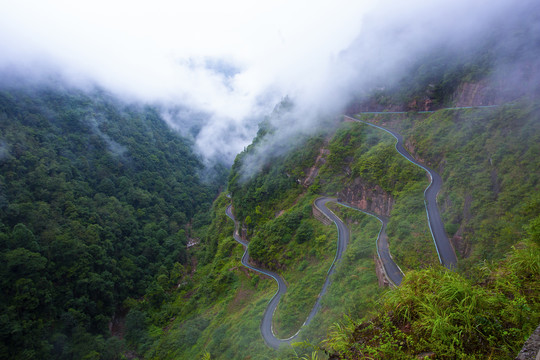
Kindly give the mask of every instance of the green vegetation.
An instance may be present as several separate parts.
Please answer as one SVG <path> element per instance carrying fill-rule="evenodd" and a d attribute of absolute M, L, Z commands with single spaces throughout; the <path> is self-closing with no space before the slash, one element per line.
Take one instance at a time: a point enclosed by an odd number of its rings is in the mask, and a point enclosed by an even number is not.
<path fill-rule="evenodd" d="M 394 128 L 403 134 L 410 152 L 443 175 L 443 188 L 438 199 L 446 227 L 460 258 L 456 273 L 439 268 L 425 213 L 423 192 L 428 182 L 425 173 L 396 153 L 391 135 L 360 123 L 344 123 L 311 137 L 299 136 L 291 150 L 260 159 L 276 130 L 265 120 L 252 144 L 236 158 L 229 177 L 230 198 L 223 193 L 211 204 L 219 186 L 200 182 L 201 164 L 185 139 L 170 131 L 153 108 L 124 105 L 103 94 L 45 88 L 35 90 L 5 89 L 0 92 L 0 245 L 2 288 L 0 299 L 0 353 L 12 358 L 117 359 L 129 352 L 145 359 L 327 358 L 322 348 L 335 357 L 409 359 L 427 352 L 437 358 L 512 358 L 540 319 L 540 197 L 539 184 L 540 104 L 526 99 L 491 109 L 443 110 L 428 114 L 362 115 L 362 119 Z M 314 218 L 311 205 L 320 194 L 353 196 L 375 212 L 389 212 L 388 236 L 393 256 L 407 274 L 400 289 L 382 290 L 378 286 L 374 260 L 380 223 L 369 215 L 336 205 L 331 208 L 350 226 L 351 239 L 343 259 L 338 264 L 318 314 L 300 334 L 296 346 L 273 351 L 265 345 L 258 328 L 268 302 L 277 289 L 274 281 L 240 265 L 243 249 L 233 238 L 233 223 L 224 213 L 231 201 L 243 235 L 249 239 L 253 264 L 280 272 L 289 287 L 274 315 L 274 332 L 284 339 L 297 331 L 311 311 L 335 254 L 337 232 L 334 225 L 326 226 Z M 461 83 L 481 79 L 491 68 L 491 55 L 448 59 L 442 51 L 441 59 L 415 64 L 408 86 L 380 92 L 374 103 L 404 106 L 429 97 L 437 107 L 449 103 Z M 286 98 L 271 116 L 285 116 L 293 104 Z M 107 331 L 110 320 L 122 341 Z M 200 241 L 187 250 L 187 239 Z M 310 346 L 330 335 L 320 346 Z"/>
<path fill-rule="evenodd" d="M 379 288 L 375 268 L 376 251 L 375 242 L 380 229 L 380 222 L 372 216 L 339 205 L 331 204 L 329 206 L 335 214 L 339 216 L 347 225 L 350 230 L 350 240 L 343 258 L 337 265 L 336 270 L 331 279 L 331 285 L 321 304 L 321 312 L 325 316 L 320 316 L 308 327 L 303 332 L 303 338 L 308 339 L 320 339 L 326 335 L 330 325 L 345 314 L 360 318 L 368 315 L 373 307 L 377 304 L 377 300 L 383 290 Z"/>
<path fill-rule="evenodd" d="M 278 270 L 288 284 L 287 293 L 283 296 L 274 316 L 274 331 L 278 337 L 287 338 L 296 333 L 306 319 L 314 304 L 325 280 L 327 272 L 334 259 L 336 250 L 337 232 L 334 226 L 325 226 L 311 217 L 311 204 L 316 197 L 309 196 L 301 199 L 298 204 L 288 211 L 294 213 L 297 208 L 305 208 L 306 218 L 299 223 L 293 236 L 294 240 L 279 250 L 280 256 L 276 261 L 281 265 Z M 278 225 L 287 212 L 274 220 L 267 222 L 250 243 L 250 252 L 253 246 L 258 244 L 257 239 L 266 239 L 265 246 L 273 234 L 266 230 L 277 222 Z"/>
<path fill-rule="evenodd" d="M 525 340 L 536 327 L 540 319 L 540 250 L 537 242 L 527 240 L 512 250 L 505 260 L 492 263 L 486 262 L 474 268 L 476 278 L 470 279 L 456 273 L 439 268 L 408 272 L 400 287 L 388 292 L 381 307 L 368 322 L 354 322 L 349 319 L 343 324 L 336 324 L 325 345 L 326 349 L 344 359 L 379 358 L 404 359 L 416 359 L 420 353 L 432 356 L 438 359 L 506 359 L 515 357 Z"/>
<path fill-rule="evenodd" d="M 269 125 L 263 123 L 253 143 L 243 152 L 238 155 L 232 167 L 228 188 L 232 196 L 233 202 L 238 219 L 246 224 L 251 234 L 254 229 L 263 225 L 267 221 L 275 217 L 276 212 L 287 208 L 293 205 L 297 199 L 306 189 L 298 183 L 298 179 L 304 179 L 309 168 L 313 165 L 324 140 L 323 135 L 316 136 L 309 138 L 305 137 L 298 140 L 297 147 L 286 155 L 268 158 L 259 171 L 253 174 L 246 174 L 244 166 L 251 160 L 250 155 L 254 152 L 265 136 L 270 136 L 273 132 L 268 129 Z"/>
<path fill-rule="evenodd" d="M 416 154 L 421 158 L 428 159 L 430 165 L 439 171 L 443 179 L 443 188 L 438 198 L 440 208 L 449 234 L 453 239 L 457 252 L 465 259 L 459 262 L 464 268 L 484 259 L 501 259 L 523 234 L 523 225 L 538 215 L 540 200 L 539 194 L 540 142 L 540 104 L 527 101 L 518 103 L 505 105 L 494 109 L 472 109 L 439 111 L 405 131 Z"/>
<path fill-rule="evenodd" d="M 382 208 L 381 204 L 377 205 L 376 202 L 383 203 L 385 197 L 392 208 L 387 230 L 391 252 L 398 263 L 406 268 L 419 268 L 429 266 L 438 262 L 426 219 L 423 197 L 423 192 L 428 183 L 424 170 L 405 160 L 394 148 L 395 138 L 382 131 L 360 123 L 344 123 L 337 131 L 328 146 L 330 152 L 326 163 L 320 171 L 316 184 L 323 193 L 334 194 L 346 188 L 358 194 L 367 189 L 372 192 L 366 200 L 369 207 Z M 364 190 L 358 187 L 363 185 Z"/>
<path fill-rule="evenodd" d="M 534 102 L 524 101 L 491 109 L 444 110 L 430 115 L 363 115 L 364 119 L 377 123 L 384 121 L 404 134 L 413 153 L 439 171 L 443 177 L 443 189 L 438 198 L 447 229 L 458 251 L 467 258 L 460 260 L 461 275 L 438 268 L 407 272 L 403 283 L 399 288 L 389 291 L 371 318 L 365 322 L 365 315 L 353 314 L 341 323 L 335 324 L 323 348 L 341 358 L 347 359 L 372 358 L 413 359 L 422 353 L 442 359 L 466 358 L 475 359 L 485 358 L 504 359 L 514 357 L 525 340 L 540 321 L 540 265 L 539 236 L 540 210 L 538 193 L 539 143 L 539 106 Z M 400 214 L 399 201 L 397 201 L 391 216 Z"/>
<path fill-rule="evenodd" d="M 325 227 L 312 217 L 312 204 L 317 196 L 309 193 L 299 182 L 306 177 L 307 171 L 314 162 L 323 141 L 322 135 L 304 141 L 302 147 L 279 158 L 270 159 L 260 172 L 247 179 L 246 175 L 242 173 L 244 161 L 249 161 L 249 157 L 264 137 L 272 134 L 272 130 L 267 124 L 263 124 L 253 145 L 237 157 L 231 173 L 229 186 L 238 219 L 243 219 L 251 238 L 250 247 L 250 257 L 256 262 L 268 268 L 279 271 L 288 284 L 288 289 L 276 311 L 274 319 L 274 329 L 278 337 L 286 338 L 296 333 L 309 314 L 321 289 L 328 270 L 334 258 L 337 233 L 334 227 Z"/>
<path fill-rule="evenodd" d="M 239 263 L 244 250 L 232 237 L 234 227 L 232 222 L 224 213 L 230 201 L 223 193 L 216 200 L 209 215 L 212 223 L 199 231 L 201 242 L 196 252 L 203 259 L 205 254 L 214 253 L 209 262 L 196 264 L 196 270 L 186 276 L 176 289 L 170 292 L 170 299 L 159 308 L 152 307 L 146 300 L 134 303 L 130 314 L 137 313 L 145 315 L 142 322 L 130 329 L 137 336 L 130 341 L 139 354 L 148 359 L 198 359 L 208 353 L 212 359 L 221 358 L 241 358 L 248 353 L 271 357 L 273 351 L 266 346 L 260 334 L 259 325 L 267 303 L 276 291 L 275 282 L 246 269 Z"/>
<path fill-rule="evenodd" d="M 186 223 L 198 213 L 209 207 L 216 189 L 201 183 L 196 174 L 201 168 L 200 160 L 192 153 L 188 142 L 170 130 L 154 109 L 125 106 L 98 92 L 87 94 L 74 90 L 54 90 L 45 87 L 36 90 L 4 89 L 0 92 L 0 246 L 2 290 L 0 297 L 0 357 L 14 359 L 47 358 L 71 359 L 94 358 L 112 359 L 118 357 L 125 344 L 116 337 L 109 337 L 108 324 L 116 310 L 123 314 L 122 304 L 126 299 L 144 296 L 150 307 L 159 308 L 169 297 L 169 290 L 178 284 L 188 270 L 186 247 L 187 240 Z M 127 342 L 135 342 L 140 322 L 144 323 L 144 313 L 129 313 Z"/>
<path fill-rule="evenodd" d="M 192 255 L 198 260 L 196 271 L 189 273 L 160 308 L 149 306 L 148 297 L 132 306 L 131 316 L 139 317 L 140 333 L 131 328 L 137 338 L 131 342 L 146 359 L 193 358 L 288 358 L 316 356 L 326 358 L 321 348 L 309 345 L 323 338 L 331 324 L 347 313 L 346 321 L 331 328 L 329 337 L 321 347 L 341 358 L 414 358 L 423 353 L 434 353 L 436 358 L 507 358 L 515 355 L 520 345 L 539 321 L 538 290 L 539 203 L 538 192 L 538 106 L 528 100 L 496 109 L 440 111 L 432 114 L 363 115 L 365 120 L 384 123 L 402 133 L 411 152 L 442 174 L 444 187 L 438 199 L 449 234 L 461 258 L 459 272 L 448 272 L 439 267 L 425 215 L 423 192 L 428 182 L 424 172 L 401 157 L 394 149 L 394 139 L 382 131 L 357 123 L 342 124 L 332 136 L 325 133 L 309 138 L 301 138 L 289 153 L 267 157 L 264 162 L 255 155 L 267 145 L 266 137 L 275 133 L 268 120 L 262 123 L 256 139 L 235 161 L 229 179 L 230 200 L 222 194 L 216 201 L 210 215 L 211 221 L 195 231 L 202 242 Z M 265 346 L 259 332 L 259 324 L 268 301 L 276 290 L 274 282 L 239 265 L 243 250 L 232 238 L 233 224 L 225 215 L 225 208 L 232 200 L 236 216 L 249 240 L 252 259 L 257 265 L 278 271 L 288 283 L 289 289 L 275 313 L 274 328 L 279 337 L 287 337 L 296 332 L 312 307 L 335 251 L 335 229 L 316 222 L 311 213 L 311 202 L 320 194 L 355 192 L 360 188 L 369 189 L 367 204 L 381 208 L 384 202 L 391 205 L 390 221 L 387 230 L 393 256 L 407 273 L 402 288 L 384 292 L 378 288 L 374 269 L 375 241 L 380 225 L 374 218 L 349 209 L 333 208 L 351 227 L 352 238 L 344 258 L 338 265 L 318 316 L 301 333 L 294 349 L 284 348 L 274 352 Z M 438 69 L 418 66 L 417 73 L 425 73 L 418 86 L 392 95 L 408 103 L 434 82 L 436 106 L 450 103 L 454 91 L 462 82 L 479 80 L 490 68 L 490 56 L 485 56 L 483 67 L 470 57 L 460 66 L 449 64 L 442 80 Z M 312 185 L 303 185 L 317 158 L 322 153 L 324 158 Z M 286 102 L 275 111 L 285 113 L 291 104 Z"/>
<path fill-rule="evenodd" d="M 250 255 L 258 265 L 278 271 L 288 283 L 288 290 L 277 309 L 274 318 L 274 330 L 279 337 L 288 337 L 295 333 L 308 316 L 321 289 L 328 269 L 334 258 L 337 233 L 334 225 L 324 226 L 312 217 L 312 203 L 319 195 L 314 194 L 316 185 L 306 188 L 300 184 L 307 175 L 324 141 L 322 136 L 306 141 L 304 146 L 288 154 L 274 159 L 258 173 L 245 180 L 240 172 L 242 165 L 268 131 L 264 123 L 254 144 L 238 157 L 232 171 L 229 185 L 237 218 L 243 219 L 250 239 Z M 277 288 L 274 281 L 246 269 L 239 263 L 243 250 L 232 238 L 233 224 L 224 213 L 229 200 L 222 194 L 215 203 L 211 215 L 212 223 L 200 231 L 202 241 L 197 253 L 200 261 L 194 274 L 176 290 L 171 306 L 156 313 L 147 329 L 146 346 L 139 347 L 139 352 L 150 358 L 181 358 L 201 356 L 207 351 L 214 359 L 243 357 L 247 353 L 270 357 L 287 357 L 294 354 L 293 350 L 286 348 L 274 353 L 265 346 L 259 331 L 259 325 L 268 301 Z M 374 304 L 379 292 L 374 267 L 375 241 L 380 225 L 376 219 L 357 212 L 349 213 L 343 209 L 353 228 L 349 249 L 345 257 L 338 265 L 330 287 L 322 302 L 321 315 L 316 316 L 310 326 L 301 331 L 299 339 L 321 340 L 326 334 L 326 329 L 345 313 L 365 313 Z M 206 325 L 204 329 L 190 331 L 192 338 L 189 346 L 175 346 L 186 330 L 203 319 Z M 302 349 L 296 347 L 294 351 L 302 354 Z"/>

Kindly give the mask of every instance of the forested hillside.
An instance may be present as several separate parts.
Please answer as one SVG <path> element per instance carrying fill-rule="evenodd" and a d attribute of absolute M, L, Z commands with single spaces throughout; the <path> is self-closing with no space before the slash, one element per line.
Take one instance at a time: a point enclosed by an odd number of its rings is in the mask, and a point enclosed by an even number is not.
<path fill-rule="evenodd" d="M 447 232 L 458 254 L 458 272 L 454 273 L 432 268 L 418 271 L 407 271 L 401 286 L 388 292 L 373 316 L 365 319 L 352 317 L 333 327 L 324 349 L 332 354 L 331 358 L 357 359 L 370 358 L 414 359 L 421 354 L 439 359 L 470 358 L 508 359 L 514 357 L 540 320 L 540 244 L 539 231 L 540 217 L 538 171 L 540 167 L 538 146 L 540 133 L 538 102 L 528 99 L 492 108 L 440 110 L 431 114 L 360 114 L 361 119 L 396 129 L 406 135 L 409 151 L 439 172 L 443 178 L 443 187 L 438 199 Z M 400 223 L 398 231 L 393 233 L 389 226 L 389 236 L 392 254 L 403 264 L 402 255 L 407 259 L 415 256 L 407 239 L 406 224 Z M 400 208 L 397 201 L 390 220 L 411 208 Z"/>
<path fill-rule="evenodd" d="M 88 93 L 56 84 L 51 86 L 0 88 L 0 238 L 2 291 L 0 297 L 0 357 L 7 359 L 57 358 L 62 359 L 118 358 L 125 345 L 116 337 L 110 337 L 109 325 L 116 311 L 120 316 L 125 312 L 123 302 L 145 296 L 148 301 L 159 305 L 166 297 L 166 292 L 182 279 L 186 265 L 187 223 L 201 212 L 207 211 L 218 189 L 203 183 L 197 174 L 203 167 L 188 142 L 170 129 L 153 108 L 124 104 L 98 90 Z"/>

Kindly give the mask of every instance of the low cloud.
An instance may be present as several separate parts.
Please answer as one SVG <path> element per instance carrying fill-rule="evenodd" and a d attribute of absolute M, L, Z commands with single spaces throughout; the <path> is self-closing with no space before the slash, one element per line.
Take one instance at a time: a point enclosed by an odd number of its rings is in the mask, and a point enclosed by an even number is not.
<path fill-rule="evenodd" d="M 0 161 L 1 161 L 10 157 L 10 149 L 8 144 L 4 139 L 0 139 Z"/>
<path fill-rule="evenodd" d="M 375 84 L 389 84 L 403 76 L 417 57 L 441 45 L 456 49 L 473 46 L 477 40 L 527 7 L 538 13 L 538 6 L 527 0 L 518 3 L 508 0 L 404 1 L 273 1 L 253 2 L 248 0 L 183 2 L 159 0 L 154 2 L 110 1 L 101 0 L 72 2 L 28 0 L 3 4 L 0 16 L 0 67 L 7 69 L 19 68 L 30 76 L 37 76 L 53 68 L 72 84 L 85 87 L 97 83 L 128 101 L 144 101 L 159 106 L 167 122 L 185 135 L 193 138 L 199 152 L 207 159 L 216 159 L 230 164 L 237 153 L 250 143 L 257 130 L 257 125 L 286 94 L 295 101 L 295 111 L 275 122 L 278 130 L 254 161 L 262 161 L 263 155 L 279 149 L 297 133 L 308 133 L 314 129 L 318 121 L 341 111 L 350 99 Z"/>
<path fill-rule="evenodd" d="M 422 57 L 438 56 L 440 51 L 453 57 L 470 56 L 477 48 L 486 47 L 485 39 L 496 40 L 490 50 L 494 62 L 489 82 L 506 85 L 496 91 L 508 93 L 514 92 L 516 97 L 530 91 L 535 86 L 537 95 L 539 87 L 540 65 L 538 46 L 530 46 L 531 42 L 539 45 L 540 35 L 538 31 L 540 20 L 532 14 L 540 14 L 540 4 L 530 1 L 525 1 L 518 4 L 505 0 L 469 2 L 460 0 L 451 2 L 435 1 L 389 2 L 379 3 L 364 15 L 358 36 L 342 51 L 318 69 L 313 77 L 304 76 L 300 86 L 287 88 L 293 90 L 289 93 L 295 102 L 295 108 L 285 116 L 271 118 L 277 132 L 268 137 L 244 160 L 244 179 L 259 170 L 267 160 L 298 145 L 298 134 L 310 134 L 318 129 L 317 124 L 330 119 L 341 112 L 351 100 L 367 94 L 375 88 L 390 88 L 406 77 Z M 441 63 L 441 70 L 447 64 Z M 524 76 L 524 69 L 530 76 Z"/>
<path fill-rule="evenodd" d="M 106 134 L 100 130 L 99 126 L 103 119 L 98 119 L 94 117 L 88 117 L 85 122 L 88 123 L 92 132 L 101 138 L 105 143 L 110 153 L 115 157 L 122 158 L 127 150 L 127 148 L 112 139 Z"/>

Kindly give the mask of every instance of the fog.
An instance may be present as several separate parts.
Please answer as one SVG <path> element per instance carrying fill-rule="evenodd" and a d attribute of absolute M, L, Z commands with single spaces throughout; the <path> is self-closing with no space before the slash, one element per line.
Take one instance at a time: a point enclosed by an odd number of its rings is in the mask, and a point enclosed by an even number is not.
<path fill-rule="evenodd" d="M 338 0 L 328 1 L 196 1 L 59 1 L 1 1 L 0 14 L 0 67 L 5 71 L 19 71 L 30 77 L 38 77 L 53 69 L 71 84 L 82 87 L 97 84 L 127 101 L 142 101 L 160 106 L 165 121 L 185 135 L 193 137 L 198 151 L 206 158 L 232 163 L 234 156 L 250 143 L 256 133 L 258 124 L 286 94 L 296 103 L 294 112 L 285 117 L 274 117 L 278 131 L 253 158 L 254 163 L 261 162 L 266 154 L 285 151 L 295 134 L 312 132 L 319 120 L 338 114 L 352 97 L 382 83 L 387 84 L 403 76 L 417 57 L 427 53 L 440 44 L 457 49 L 475 45 L 476 41 L 510 18 L 518 18 L 526 6 L 538 10 L 532 1 L 514 2 L 509 0 L 399 1 Z"/>

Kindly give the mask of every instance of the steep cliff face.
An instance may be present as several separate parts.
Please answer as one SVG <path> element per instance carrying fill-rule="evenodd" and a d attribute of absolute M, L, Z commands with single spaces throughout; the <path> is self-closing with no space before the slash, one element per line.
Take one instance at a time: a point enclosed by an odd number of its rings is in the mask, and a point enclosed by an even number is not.
<path fill-rule="evenodd" d="M 501 101 L 500 92 L 494 84 L 486 81 L 480 81 L 478 82 L 465 82 L 460 84 L 453 96 L 453 102 L 455 107 L 481 106 L 494 105 L 499 103 Z"/>
<path fill-rule="evenodd" d="M 343 201 L 363 210 L 369 211 L 380 215 L 389 216 L 395 201 L 393 197 L 382 189 L 380 186 L 366 183 L 360 178 L 355 178 L 352 184 L 346 187 L 338 193 L 338 197 L 342 199 Z"/>

